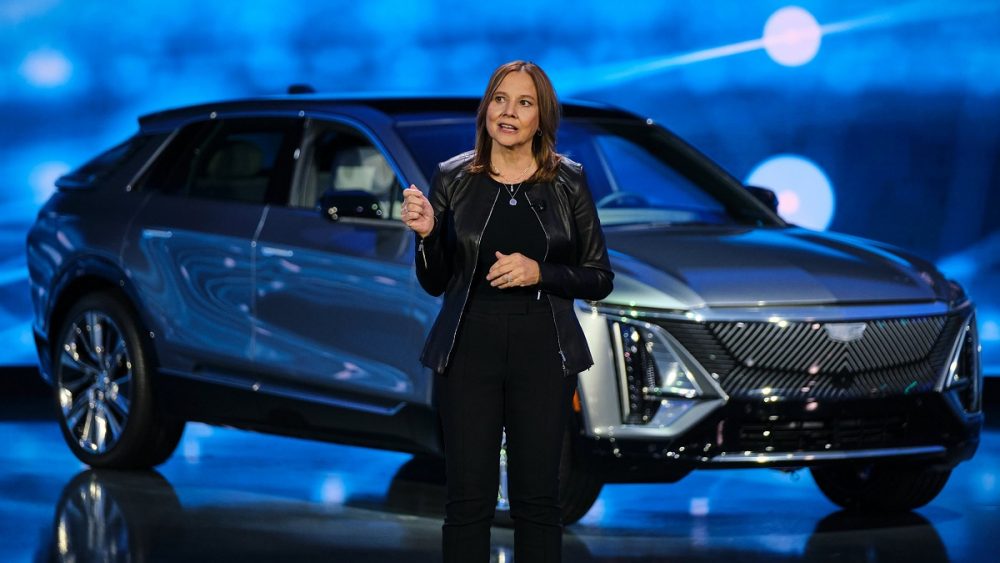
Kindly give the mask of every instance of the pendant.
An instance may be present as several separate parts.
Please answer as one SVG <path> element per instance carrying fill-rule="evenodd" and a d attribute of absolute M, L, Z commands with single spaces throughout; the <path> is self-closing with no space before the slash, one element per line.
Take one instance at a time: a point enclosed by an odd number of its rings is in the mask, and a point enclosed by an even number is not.
<path fill-rule="evenodd" d="M 512 206 L 516 206 L 517 204 L 517 199 L 512 197 L 509 201 L 509 205 Z"/>

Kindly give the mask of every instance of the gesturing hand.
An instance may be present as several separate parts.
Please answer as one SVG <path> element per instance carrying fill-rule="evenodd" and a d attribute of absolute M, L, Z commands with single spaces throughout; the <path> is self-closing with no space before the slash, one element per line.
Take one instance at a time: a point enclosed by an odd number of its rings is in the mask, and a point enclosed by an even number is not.
<path fill-rule="evenodd" d="M 430 203 L 421 191 L 415 185 L 411 184 L 409 188 L 403 190 L 404 199 L 402 207 L 402 220 L 408 227 L 422 237 L 426 237 L 433 229 L 435 220 L 432 207 Z"/>
<path fill-rule="evenodd" d="M 505 289 L 514 287 L 531 286 L 540 282 L 540 270 L 537 262 L 517 252 L 507 255 L 497 251 L 495 255 L 497 260 L 491 267 L 486 278 L 491 282 L 491 286 Z"/>

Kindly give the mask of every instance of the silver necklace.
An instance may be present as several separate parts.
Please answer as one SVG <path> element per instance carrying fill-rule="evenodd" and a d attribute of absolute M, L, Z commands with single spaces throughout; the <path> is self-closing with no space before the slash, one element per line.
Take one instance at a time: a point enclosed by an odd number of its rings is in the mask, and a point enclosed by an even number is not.
<path fill-rule="evenodd" d="M 510 196 L 509 203 L 510 206 L 516 206 L 518 202 L 516 198 L 516 194 L 525 181 L 523 179 L 515 188 L 513 183 L 509 184 L 502 182 L 501 183 L 507 190 Z M 522 172 L 519 176 L 523 178 L 534 164 L 533 160 Z M 496 175 L 502 177 L 501 173 Z"/>
<path fill-rule="evenodd" d="M 511 183 L 510 185 L 501 183 L 506 188 L 510 195 L 509 204 L 511 206 L 516 206 L 518 202 L 515 196 L 517 192 L 520 188 L 523 183 L 523 181 L 517 185 L 516 189 Z"/>

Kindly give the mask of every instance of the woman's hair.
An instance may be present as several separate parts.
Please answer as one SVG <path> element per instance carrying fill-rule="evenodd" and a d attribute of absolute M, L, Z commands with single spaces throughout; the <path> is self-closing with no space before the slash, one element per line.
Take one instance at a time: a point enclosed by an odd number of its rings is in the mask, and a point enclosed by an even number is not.
<path fill-rule="evenodd" d="M 517 60 L 502 65 L 493 72 L 479 105 L 476 116 L 476 138 L 474 158 L 466 168 L 471 173 L 489 173 L 491 166 L 490 160 L 492 140 L 487 129 L 487 117 L 489 106 L 497 89 L 505 77 L 512 72 L 526 72 L 533 80 L 537 93 L 537 104 L 539 117 L 538 132 L 532 139 L 532 152 L 539 168 L 532 177 L 531 181 L 552 181 L 556 176 L 561 156 L 555 151 L 556 137 L 560 116 L 560 106 L 554 89 L 548 77 L 540 67 L 532 62 Z"/>

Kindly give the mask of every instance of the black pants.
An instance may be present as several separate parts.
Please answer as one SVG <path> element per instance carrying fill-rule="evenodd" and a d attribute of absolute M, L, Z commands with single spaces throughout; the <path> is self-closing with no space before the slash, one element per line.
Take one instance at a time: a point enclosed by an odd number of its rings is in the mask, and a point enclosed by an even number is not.
<path fill-rule="evenodd" d="M 517 563 L 558 562 L 561 557 L 562 528 L 560 519 L 558 469 L 568 412 L 578 376 L 563 376 L 553 318 L 546 299 L 513 304 L 472 301 L 466 314 L 447 373 L 437 376 L 438 401 L 444 433 L 447 486 L 446 520 L 442 530 L 445 563 L 484 563 L 489 560 L 490 528 L 496 504 L 499 482 L 499 454 L 502 432 L 506 427 L 508 464 L 508 490 L 515 533 L 515 559 Z"/>

